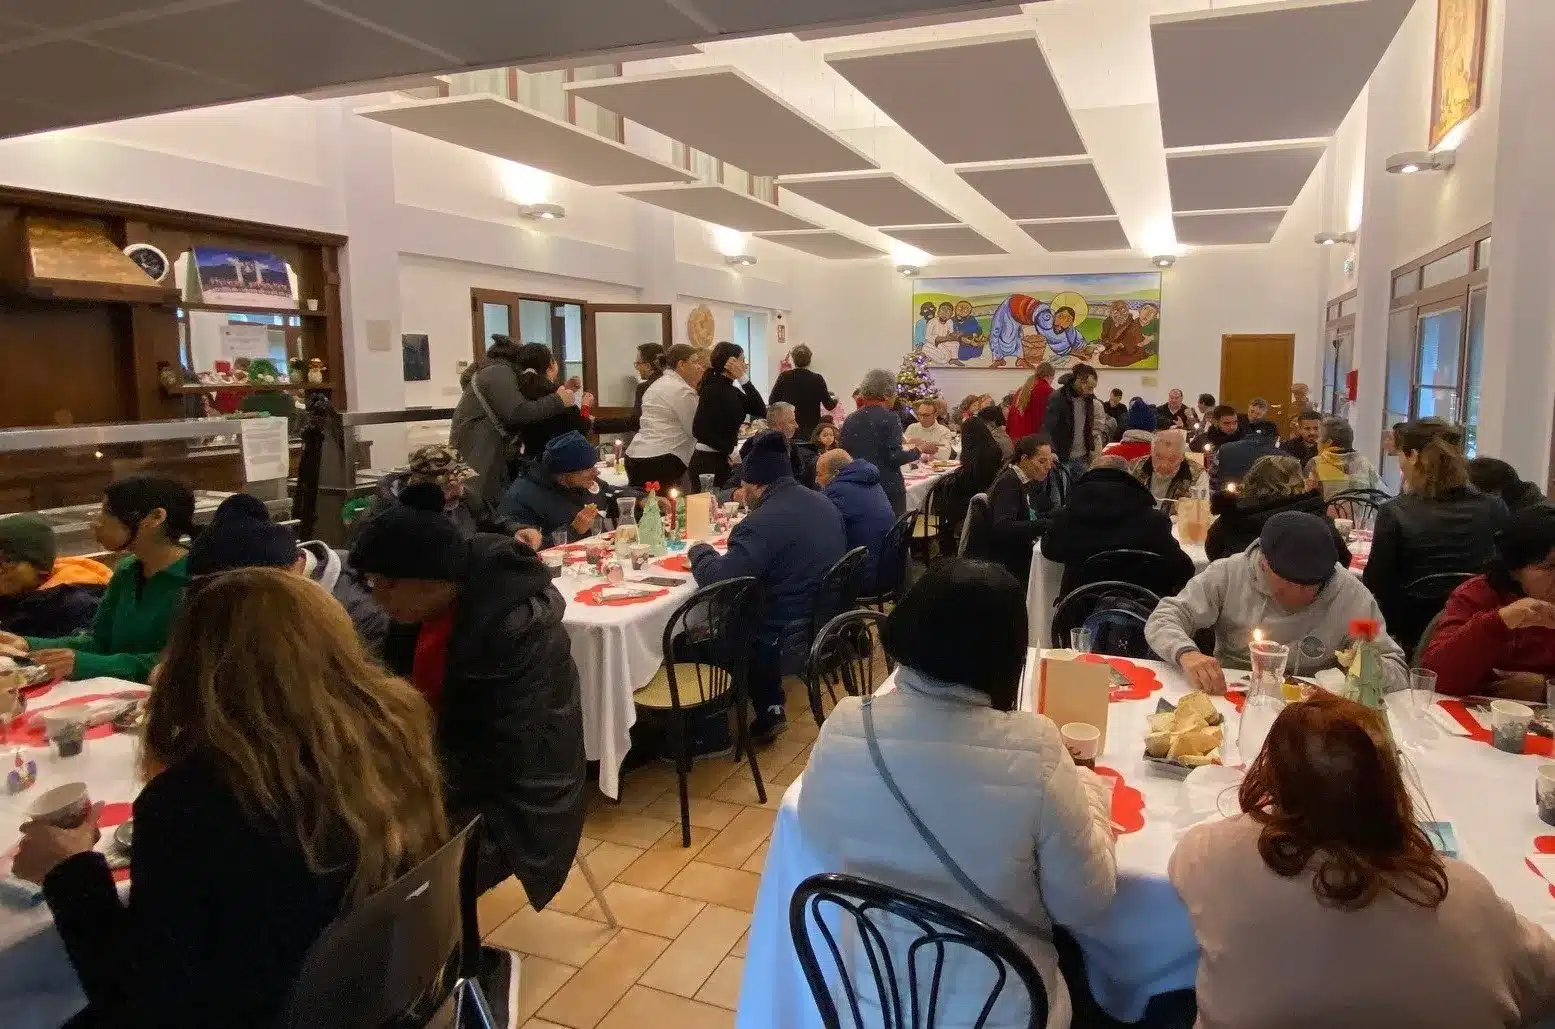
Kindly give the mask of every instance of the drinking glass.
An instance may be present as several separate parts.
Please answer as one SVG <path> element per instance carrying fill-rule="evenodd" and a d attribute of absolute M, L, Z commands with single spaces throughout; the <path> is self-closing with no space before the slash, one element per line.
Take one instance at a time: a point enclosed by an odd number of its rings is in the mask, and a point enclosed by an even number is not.
<path fill-rule="evenodd" d="M 712 474 L 700 474 L 699 478 L 700 492 L 710 494 L 715 491 L 715 476 Z"/>
<path fill-rule="evenodd" d="M 592 531 L 592 536 L 600 536 L 604 534 L 608 527 L 607 519 L 602 515 L 596 515 L 593 522 Z"/>
<path fill-rule="evenodd" d="M 1070 635 L 1071 649 L 1077 653 L 1088 654 L 1092 652 L 1093 638 L 1092 631 L 1082 626 L 1071 630 Z"/>
<path fill-rule="evenodd" d="M 1262 640 L 1252 643 L 1249 649 L 1251 669 L 1249 697 L 1256 691 L 1274 696 L 1280 696 L 1289 654 L 1289 647 L 1276 642 Z"/>
<path fill-rule="evenodd" d="M 561 528 L 551 532 L 549 538 L 552 547 L 561 547 L 569 543 L 570 531 L 566 528 Z"/>
<path fill-rule="evenodd" d="M 1410 669 L 1408 688 L 1400 699 L 1405 717 L 1404 749 L 1416 752 L 1429 750 L 1439 736 L 1431 720 L 1430 711 L 1435 702 L 1437 674 L 1429 669 Z"/>

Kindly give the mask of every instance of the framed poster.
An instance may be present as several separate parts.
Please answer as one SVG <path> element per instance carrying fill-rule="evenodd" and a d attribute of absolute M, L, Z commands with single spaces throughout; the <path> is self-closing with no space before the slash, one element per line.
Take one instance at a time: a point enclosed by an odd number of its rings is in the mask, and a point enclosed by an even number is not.
<path fill-rule="evenodd" d="M 1082 361 L 1107 368 L 1145 370 L 1158 369 L 1162 279 L 1159 272 L 1132 273 L 921 279 L 914 282 L 912 352 L 922 354 L 929 367 L 1005 368 L 1026 371 L 1046 360 L 1060 367 Z"/>
<path fill-rule="evenodd" d="M 283 309 L 296 309 L 296 303 L 286 262 L 274 254 L 219 248 L 195 247 L 191 253 L 198 290 L 198 301 L 215 305 L 250 306 Z"/>
<path fill-rule="evenodd" d="M 431 378 L 429 338 L 426 334 L 406 333 L 402 335 L 402 349 L 403 379 L 408 382 L 419 381 L 429 381 Z"/>
<path fill-rule="evenodd" d="M 1433 149 L 1454 129 L 1479 109 L 1484 58 L 1487 9 L 1488 0 L 1437 0 L 1437 11 L 1429 146 Z"/>

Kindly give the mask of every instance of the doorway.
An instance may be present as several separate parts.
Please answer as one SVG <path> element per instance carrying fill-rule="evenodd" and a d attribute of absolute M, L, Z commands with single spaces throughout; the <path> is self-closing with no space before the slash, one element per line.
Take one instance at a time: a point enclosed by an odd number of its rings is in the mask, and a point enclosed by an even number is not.
<path fill-rule="evenodd" d="M 1244 412 L 1251 399 L 1263 398 L 1270 404 L 1270 418 L 1278 424 L 1284 424 L 1290 415 L 1291 387 L 1293 382 L 1294 334 L 1227 334 L 1222 336 L 1219 400 Z"/>

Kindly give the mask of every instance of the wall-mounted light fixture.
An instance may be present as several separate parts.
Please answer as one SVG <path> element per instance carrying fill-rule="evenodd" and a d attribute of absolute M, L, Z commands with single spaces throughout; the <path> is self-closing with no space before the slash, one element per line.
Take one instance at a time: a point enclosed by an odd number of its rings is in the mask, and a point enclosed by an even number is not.
<path fill-rule="evenodd" d="M 725 263 L 730 266 L 743 267 L 751 266 L 757 264 L 757 258 L 749 254 L 733 254 L 725 256 Z"/>
<path fill-rule="evenodd" d="M 551 203 L 537 203 L 518 205 L 518 213 L 520 217 L 533 220 L 558 220 L 566 217 L 566 210 L 562 205 Z"/>
<path fill-rule="evenodd" d="M 1320 232 L 1313 235 L 1314 242 L 1323 246 L 1331 246 L 1342 243 L 1355 244 L 1358 238 L 1356 232 L 1344 232 L 1340 233 L 1328 232 Z"/>
<path fill-rule="evenodd" d="M 895 265 L 895 271 L 899 274 L 905 277 L 913 277 L 921 273 L 921 268 L 917 265 L 905 263 Z"/>
<path fill-rule="evenodd" d="M 1175 264 L 1176 256 L 1169 254 L 1154 255 L 1150 259 L 1151 263 L 1155 266 L 1162 269 L 1170 268 Z"/>
<path fill-rule="evenodd" d="M 1455 165 L 1455 150 L 1448 149 L 1436 152 L 1422 151 L 1409 151 L 1395 154 L 1388 158 L 1385 166 L 1388 173 L 1405 175 L 1427 172 L 1447 171 Z"/>

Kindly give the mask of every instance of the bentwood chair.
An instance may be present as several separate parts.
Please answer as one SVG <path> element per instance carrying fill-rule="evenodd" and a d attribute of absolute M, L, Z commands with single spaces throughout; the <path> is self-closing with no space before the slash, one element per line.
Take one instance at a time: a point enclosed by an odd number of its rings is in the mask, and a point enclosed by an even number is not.
<path fill-rule="evenodd" d="M 1354 528 L 1361 529 L 1369 529 L 1373 527 L 1379 507 L 1389 499 L 1385 494 L 1369 490 L 1343 491 L 1336 494 L 1327 501 L 1326 513 L 1330 520 L 1342 518 L 1351 521 Z"/>
<path fill-rule="evenodd" d="M 648 685 L 634 692 L 634 702 L 643 720 L 667 724 L 676 762 L 683 846 L 690 847 L 688 778 L 691 768 L 691 742 L 695 725 L 717 718 L 732 718 L 736 760 L 742 753 L 746 756 L 761 804 L 767 799 L 754 749 L 750 745 L 747 716 L 750 655 L 756 644 L 762 608 L 759 581 L 753 577 L 740 577 L 702 586 L 671 615 L 662 634 L 663 664 Z"/>
<path fill-rule="evenodd" d="M 930 564 L 937 554 L 944 554 L 948 549 L 947 534 L 951 527 L 945 516 L 949 498 L 958 485 L 955 477 L 960 473 L 959 468 L 942 476 L 927 493 L 920 519 L 915 522 L 913 536 L 914 548 L 925 565 Z"/>
<path fill-rule="evenodd" d="M 1067 647 L 1072 629 L 1084 627 L 1092 632 L 1092 652 L 1113 656 L 1150 660 L 1155 658 L 1145 637 L 1145 624 L 1161 598 L 1135 583 L 1120 581 L 1103 581 L 1089 584 L 1071 592 L 1058 603 L 1051 624 L 1051 639 L 1055 647 Z"/>
<path fill-rule="evenodd" d="M 1120 548 L 1095 553 L 1082 562 L 1077 570 L 1075 581 L 1069 585 L 1076 588 L 1095 582 L 1122 581 L 1140 586 L 1159 596 L 1173 595 L 1179 591 L 1181 580 L 1173 582 L 1173 573 L 1165 558 L 1158 554 L 1138 549 Z"/>
<path fill-rule="evenodd" d="M 385 1026 L 437 1024 L 495 1029 L 489 1005 L 474 977 L 480 944 L 475 912 L 474 856 L 478 849 L 478 819 L 411 871 L 331 922 L 308 952 L 281 1024 L 288 1029 L 381 1029 Z"/>
<path fill-rule="evenodd" d="M 979 559 L 987 558 L 989 554 L 991 522 L 991 512 L 986 491 L 974 495 L 969 502 L 966 516 L 963 522 L 958 548 L 958 556 Z"/>
<path fill-rule="evenodd" d="M 877 561 L 875 581 L 872 588 L 858 598 L 858 603 L 884 611 L 887 604 L 894 604 L 905 590 L 913 528 L 919 512 L 909 511 L 898 518 L 887 533 Z"/>
<path fill-rule="evenodd" d="M 1443 610 L 1449 597 L 1458 586 L 1474 576 L 1468 572 L 1445 572 L 1420 577 L 1407 584 L 1396 602 L 1397 609 L 1389 613 L 1386 628 L 1408 655 L 1414 656 L 1420 648 L 1422 640 L 1427 630 Z"/>
<path fill-rule="evenodd" d="M 1025 953 L 996 927 L 946 904 L 880 883 L 848 875 L 829 873 L 809 877 L 796 889 L 789 906 L 790 934 L 825 1029 L 871 1025 L 897 1029 L 928 1029 L 947 1024 L 983 1029 L 999 1001 L 1004 1018 L 1012 1005 L 1029 1012 L 1028 1026 L 1041 1027 L 1047 1024 L 1049 1004 L 1041 976 Z M 845 1021 L 839 1016 L 838 1000 L 846 1004 L 850 1017 Z M 825 967 L 815 944 L 824 944 Z"/>
<path fill-rule="evenodd" d="M 843 613 L 829 621 L 815 636 L 805 671 L 805 681 L 812 714 L 818 727 L 824 722 L 823 688 L 834 706 L 838 699 L 837 686 L 848 696 L 870 696 L 878 684 L 894 667 L 894 662 L 885 654 L 880 642 L 880 632 L 887 616 L 876 611 L 864 609 Z"/>

